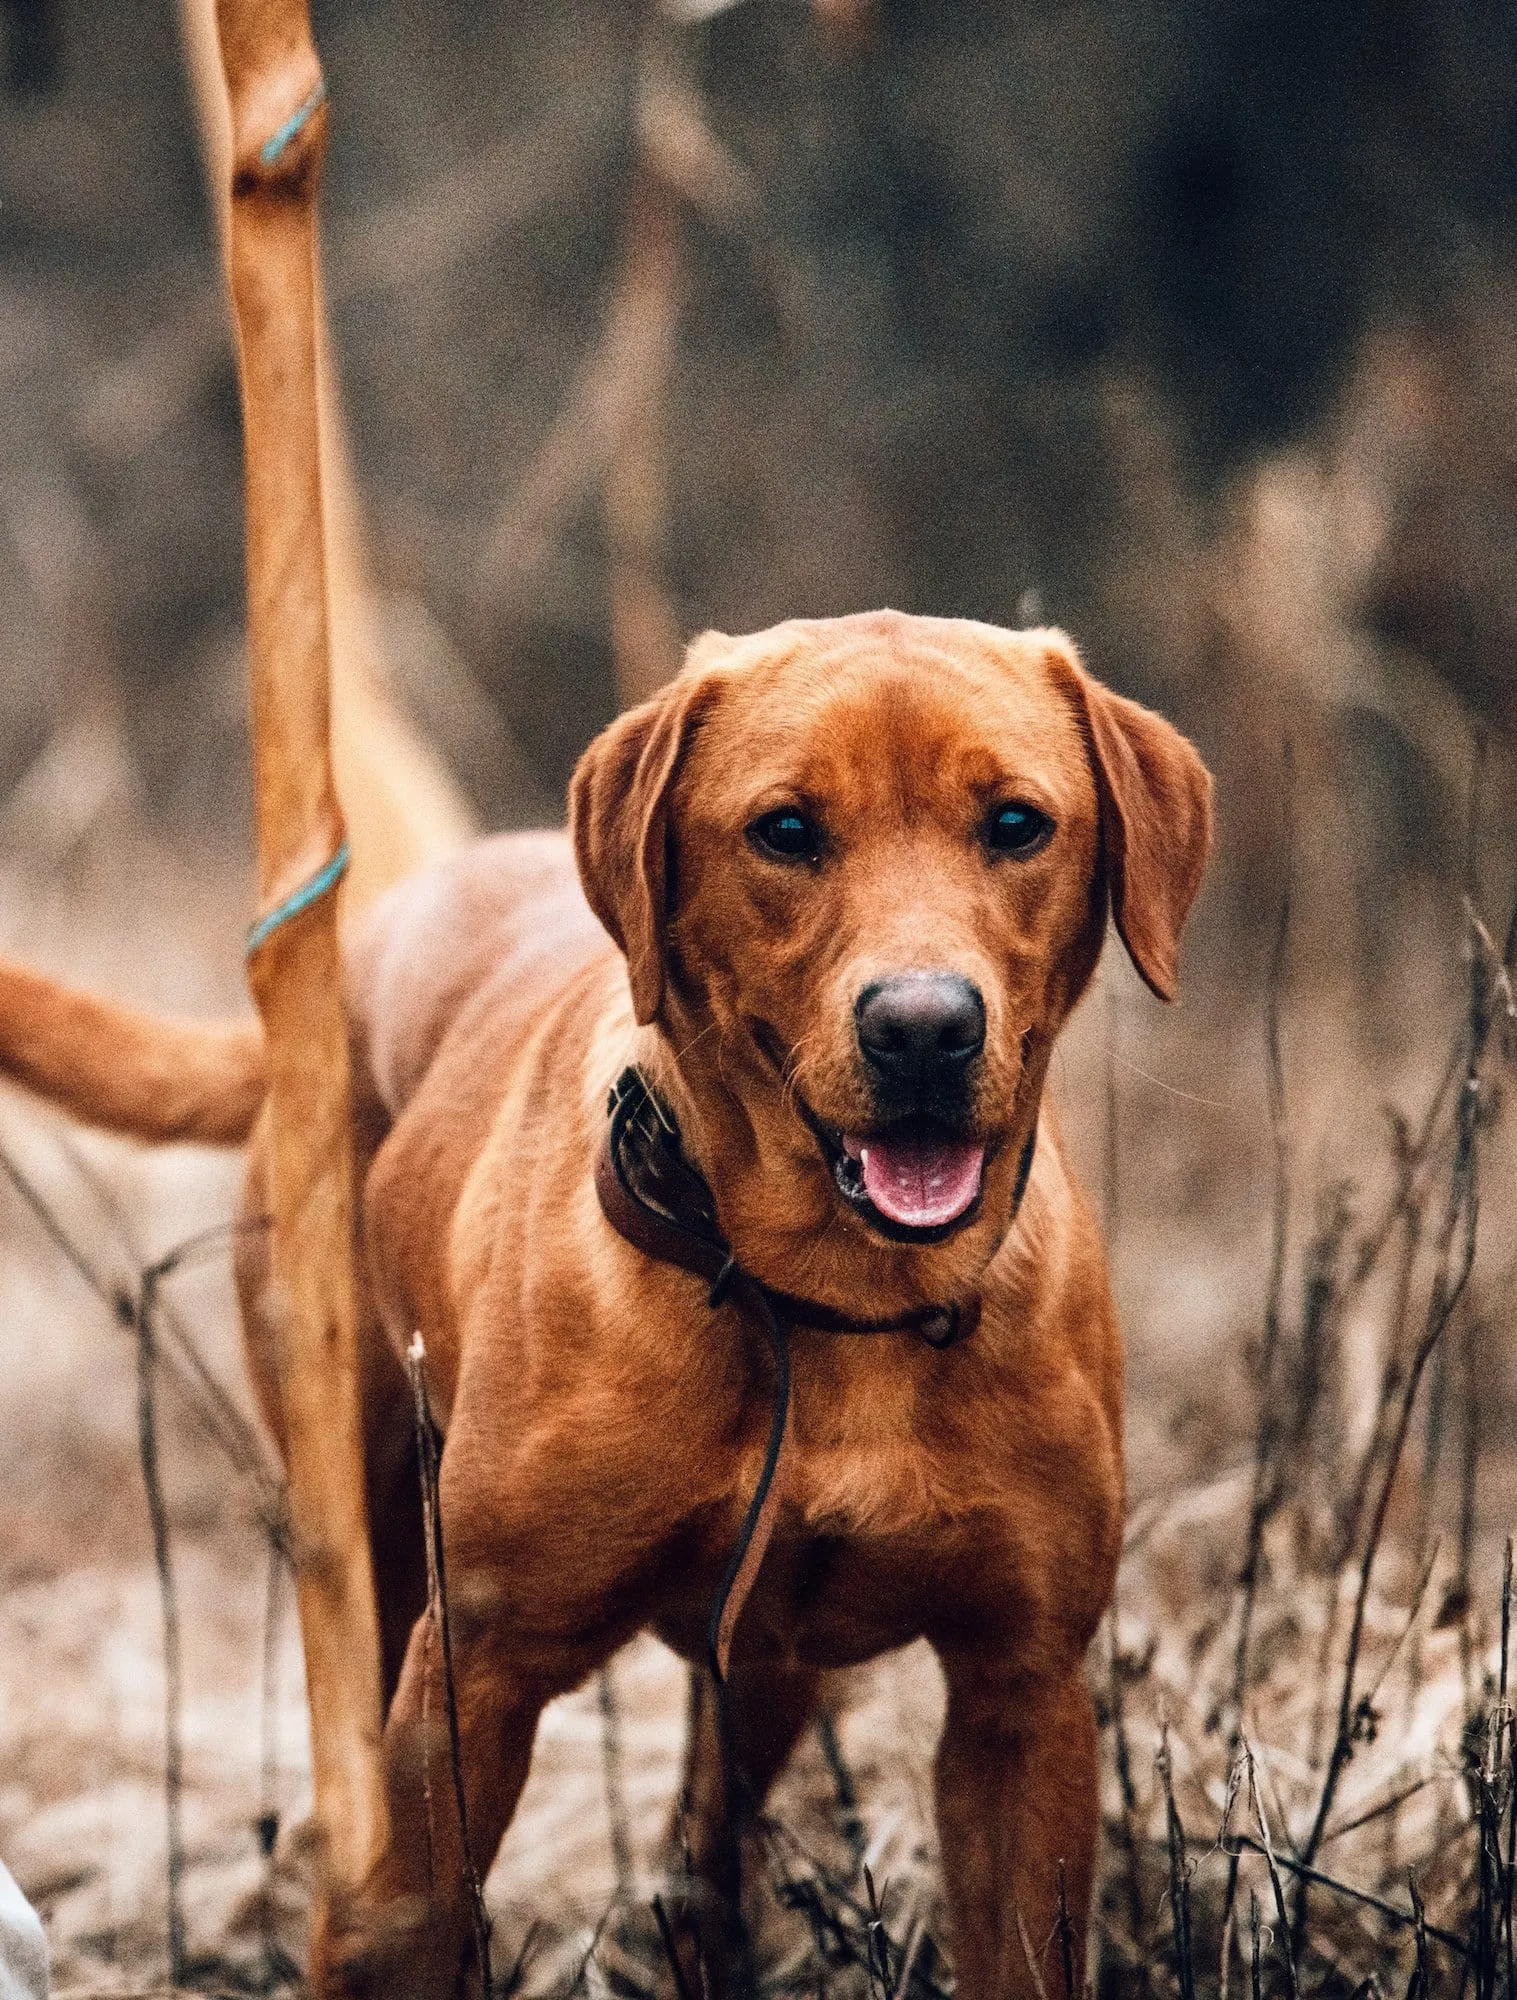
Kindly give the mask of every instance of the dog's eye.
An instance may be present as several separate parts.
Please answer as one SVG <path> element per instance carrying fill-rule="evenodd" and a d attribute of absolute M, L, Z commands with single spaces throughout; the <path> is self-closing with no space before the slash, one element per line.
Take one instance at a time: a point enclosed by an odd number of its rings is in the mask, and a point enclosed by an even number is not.
<path fill-rule="evenodd" d="M 1047 814 L 1024 802 L 1013 802 L 996 807 L 991 816 L 988 837 L 993 850 L 1025 859 L 1041 850 L 1052 836 L 1054 824 Z"/>
<path fill-rule="evenodd" d="M 822 840 L 820 829 L 809 817 L 794 808 L 782 808 L 762 816 L 748 828 L 749 836 L 766 855 L 787 861 L 813 861 L 820 855 Z"/>

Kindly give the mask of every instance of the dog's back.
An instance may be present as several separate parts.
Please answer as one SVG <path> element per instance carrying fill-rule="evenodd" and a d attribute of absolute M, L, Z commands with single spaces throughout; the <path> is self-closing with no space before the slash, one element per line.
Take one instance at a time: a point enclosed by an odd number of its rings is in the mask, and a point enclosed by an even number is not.
<path fill-rule="evenodd" d="M 591 956 L 612 957 L 610 943 L 585 902 L 566 835 L 537 832 L 494 836 L 398 884 L 362 914 L 347 941 L 348 1004 L 353 1022 L 358 1074 L 370 1081 L 378 1103 L 391 1120 L 407 1106 L 451 1031 L 476 1009 L 488 1009 L 495 1043 L 510 1048 L 513 1022 L 526 1026 Z"/>

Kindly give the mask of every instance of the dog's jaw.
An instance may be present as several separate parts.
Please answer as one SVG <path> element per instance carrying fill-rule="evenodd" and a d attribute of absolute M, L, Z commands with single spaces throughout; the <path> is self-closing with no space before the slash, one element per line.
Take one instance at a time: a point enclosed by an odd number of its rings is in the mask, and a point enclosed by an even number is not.
<path fill-rule="evenodd" d="M 995 1150 L 983 1141 L 951 1132 L 925 1121 L 908 1119 L 876 1131 L 850 1133 L 819 1118 L 798 1096 L 796 1106 L 817 1144 L 838 1195 L 848 1210 L 878 1235 L 893 1243 L 928 1247 L 945 1242 L 979 1219 L 986 1167 Z"/>
<path fill-rule="evenodd" d="M 930 1247 L 944 1243 L 979 1220 L 987 1170 L 1001 1145 L 972 1128 L 967 1119 L 920 1109 L 855 1125 L 828 1121 L 815 1110 L 795 1084 L 793 1064 L 777 1031 L 767 1022 L 752 1017 L 746 1027 L 763 1064 L 780 1080 L 789 1102 L 817 1145 L 836 1193 L 847 1209 L 876 1235 L 894 1244 Z M 1021 1037 L 1021 1068 L 1025 1070 L 1029 1036 Z"/>

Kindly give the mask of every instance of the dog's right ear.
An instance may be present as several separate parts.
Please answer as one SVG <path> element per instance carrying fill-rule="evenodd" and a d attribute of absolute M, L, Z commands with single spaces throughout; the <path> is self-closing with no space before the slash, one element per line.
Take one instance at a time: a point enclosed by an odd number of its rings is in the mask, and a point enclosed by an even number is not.
<path fill-rule="evenodd" d="M 706 669 L 722 635 L 707 634 L 690 648 L 683 671 L 652 699 L 624 713 L 592 742 L 575 769 L 569 791 L 570 829 L 581 883 L 590 908 L 625 955 L 636 1021 L 643 1025 L 657 1019 L 663 1002 L 669 879 L 669 803 L 677 771 L 693 730 L 713 700 L 720 674 Z"/>

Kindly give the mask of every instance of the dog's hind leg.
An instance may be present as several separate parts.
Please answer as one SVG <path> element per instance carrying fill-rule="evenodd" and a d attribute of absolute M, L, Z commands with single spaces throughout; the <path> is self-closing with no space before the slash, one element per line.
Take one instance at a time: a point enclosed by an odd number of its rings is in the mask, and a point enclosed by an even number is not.
<path fill-rule="evenodd" d="M 718 1999 L 725 1991 L 747 1984 L 748 1956 L 741 1907 L 741 1853 L 743 1832 L 760 1810 L 816 1706 L 820 1674 L 811 1668 L 763 1659 L 733 1661 L 721 1704 L 709 1670 L 693 1667 L 691 1711 L 685 1773 L 671 1844 L 676 1865 L 688 1870 L 690 1888 L 676 1933 L 688 1990 Z"/>

